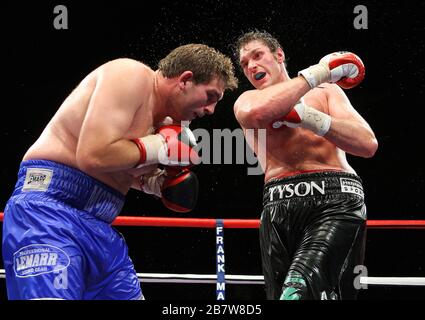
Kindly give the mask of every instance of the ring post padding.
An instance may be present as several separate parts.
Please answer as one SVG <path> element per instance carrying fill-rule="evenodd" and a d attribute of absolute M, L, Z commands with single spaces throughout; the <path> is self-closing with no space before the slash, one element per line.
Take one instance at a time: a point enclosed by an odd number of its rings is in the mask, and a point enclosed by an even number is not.
<path fill-rule="evenodd" d="M 222 219 L 217 219 L 216 222 L 216 272 L 217 276 L 216 289 L 216 294 L 217 300 L 225 300 L 225 266 L 224 243 L 224 223 Z"/>

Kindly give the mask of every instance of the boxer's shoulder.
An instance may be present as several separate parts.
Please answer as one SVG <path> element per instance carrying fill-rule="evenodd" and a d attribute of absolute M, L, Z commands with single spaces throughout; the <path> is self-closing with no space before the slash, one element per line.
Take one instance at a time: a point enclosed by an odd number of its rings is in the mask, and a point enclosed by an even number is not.
<path fill-rule="evenodd" d="M 151 70 L 148 66 L 140 61 L 134 59 L 128 58 L 117 58 L 112 60 L 111 60 L 103 64 L 102 66 L 128 66 L 145 68 Z"/>
<path fill-rule="evenodd" d="M 126 78 L 136 79 L 140 79 L 142 81 L 153 80 L 155 72 L 150 67 L 143 63 L 139 61 L 133 59 L 127 58 L 119 58 L 107 62 L 99 67 L 97 70 L 97 74 L 108 75 L 115 75 L 123 80 Z"/>

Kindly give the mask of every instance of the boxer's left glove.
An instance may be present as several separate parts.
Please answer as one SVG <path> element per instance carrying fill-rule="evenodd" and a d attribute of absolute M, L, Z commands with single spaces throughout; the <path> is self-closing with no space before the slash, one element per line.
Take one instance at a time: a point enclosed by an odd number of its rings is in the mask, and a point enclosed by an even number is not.
<path fill-rule="evenodd" d="M 279 121 L 275 121 L 271 126 L 275 129 L 279 129 L 283 124 L 291 128 L 295 128 L 299 127 L 311 130 L 316 134 L 320 136 L 324 136 L 329 130 L 331 123 L 331 118 L 330 116 L 303 103 L 302 99 L 298 104 L 295 105 L 293 109 Z"/>
<path fill-rule="evenodd" d="M 187 169 L 183 169 L 185 170 L 180 171 L 177 175 L 167 176 L 163 184 L 161 189 L 162 199 L 163 204 L 169 209 L 178 212 L 186 213 L 192 211 L 195 207 L 197 203 L 199 184 L 198 179 L 195 173 Z M 166 167 L 166 172 L 168 171 Z"/>
<path fill-rule="evenodd" d="M 169 166 L 188 167 L 199 163 L 199 156 L 197 152 L 194 148 L 196 147 L 196 140 L 194 134 L 188 127 L 173 124 L 160 127 L 157 134 L 147 136 L 131 140 L 138 146 L 140 154 L 140 159 L 136 166 L 138 168 L 148 165 L 155 164 L 161 164 Z"/>
<path fill-rule="evenodd" d="M 352 88 L 359 84 L 364 78 L 365 74 L 365 68 L 363 63 L 359 57 L 353 53 L 349 52 L 336 52 L 327 55 L 321 59 L 319 63 L 303 70 L 298 73 L 298 75 L 302 75 L 309 84 L 311 88 L 315 88 L 322 83 L 326 82 L 335 83 L 341 87 L 341 88 L 348 89 Z"/>
<path fill-rule="evenodd" d="M 194 209 L 197 202 L 199 186 L 198 180 L 196 174 L 191 171 L 186 169 L 178 171 L 174 168 L 165 167 L 163 170 L 158 169 L 149 174 L 141 176 L 140 181 L 141 190 L 148 194 L 152 194 L 160 198 L 165 206 L 169 209 L 178 212 L 188 212 Z"/>

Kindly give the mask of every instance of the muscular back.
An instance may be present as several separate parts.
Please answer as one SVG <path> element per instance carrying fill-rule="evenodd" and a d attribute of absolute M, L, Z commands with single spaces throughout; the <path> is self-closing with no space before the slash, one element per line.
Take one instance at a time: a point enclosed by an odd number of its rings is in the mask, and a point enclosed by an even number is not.
<path fill-rule="evenodd" d="M 23 160 L 34 159 L 45 159 L 59 162 L 76 167 L 75 157 L 78 138 L 85 115 L 89 104 L 90 98 L 96 85 L 97 75 L 97 69 L 87 76 L 73 91 L 62 104 L 54 116 L 47 125 L 39 138 L 30 148 L 25 155 Z"/>
<path fill-rule="evenodd" d="M 48 124 L 38 139 L 29 149 L 22 160 L 37 159 L 42 159 L 56 161 L 80 169 L 76 158 L 82 127 L 84 122 L 92 121 L 89 116 L 92 111 L 94 96 L 98 99 L 108 88 L 102 88 L 100 82 L 105 73 L 111 73 L 114 69 L 121 68 L 132 77 L 132 73 L 142 74 L 147 81 L 148 86 L 144 85 L 140 90 L 141 97 L 137 97 L 141 105 L 135 110 L 129 110 L 130 125 L 123 138 L 131 138 L 137 136 L 142 136 L 152 132 L 152 119 L 146 114 L 142 115 L 142 105 L 146 111 L 150 103 L 153 81 L 153 71 L 143 64 L 133 60 L 125 59 L 119 59 L 104 64 L 87 75 L 65 100 Z M 132 181 L 132 176 L 127 172 L 110 172 L 106 173 L 89 173 L 94 177 L 126 194 Z M 104 134 L 108 135 L 108 127 L 113 127 L 114 123 L 105 117 L 96 120 L 100 123 L 104 122 Z M 96 106 L 96 108 L 104 108 L 105 114 L 110 111 L 110 106 Z"/>

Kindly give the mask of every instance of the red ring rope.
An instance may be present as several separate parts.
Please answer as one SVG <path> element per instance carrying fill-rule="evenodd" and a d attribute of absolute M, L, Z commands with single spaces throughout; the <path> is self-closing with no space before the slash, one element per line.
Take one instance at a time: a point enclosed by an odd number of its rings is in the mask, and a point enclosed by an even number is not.
<path fill-rule="evenodd" d="M 118 216 L 113 223 L 113 225 L 118 226 L 150 226 L 173 227 L 213 228 L 216 228 L 216 219 L 210 218 L 179 218 L 157 217 L 122 216 Z M 425 220 L 368 220 L 367 225 L 369 229 L 425 229 Z M 259 219 L 223 219 L 225 229 L 226 228 L 247 228 L 254 229 L 259 227 Z M 0 221 L 3 221 L 3 213 L 0 211 Z"/>

